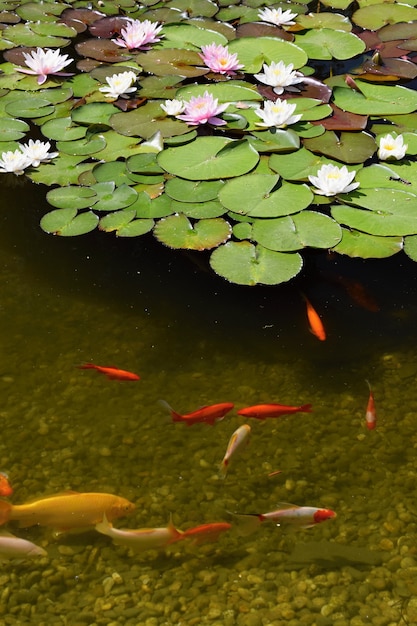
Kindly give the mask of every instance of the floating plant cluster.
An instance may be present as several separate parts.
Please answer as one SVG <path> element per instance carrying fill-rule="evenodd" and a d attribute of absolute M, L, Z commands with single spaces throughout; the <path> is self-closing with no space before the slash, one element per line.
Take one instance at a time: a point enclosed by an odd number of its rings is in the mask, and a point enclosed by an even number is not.
<path fill-rule="evenodd" d="M 0 0 L 1 49 L 4 57 L 0 67 L 0 173 L 25 176 L 50 188 L 45 197 L 54 209 L 44 215 L 40 225 L 46 232 L 64 236 L 80 235 L 96 228 L 127 238 L 151 232 L 168 247 L 209 251 L 212 270 L 232 282 L 246 285 L 283 283 L 300 273 L 303 261 L 300 252 L 305 248 L 328 249 L 351 257 L 382 258 L 403 250 L 417 261 L 417 10 L 412 3 L 330 0 L 312 4 L 282 3 L 267 6 L 258 0 L 146 0 L 42 1 Z"/>

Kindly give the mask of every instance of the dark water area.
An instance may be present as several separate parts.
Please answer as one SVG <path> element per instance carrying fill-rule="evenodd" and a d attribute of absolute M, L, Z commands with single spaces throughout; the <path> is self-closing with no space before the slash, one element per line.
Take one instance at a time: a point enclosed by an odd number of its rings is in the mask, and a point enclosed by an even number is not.
<path fill-rule="evenodd" d="M 252 288 L 230 285 L 211 273 L 205 256 L 166 249 L 151 238 L 121 239 L 99 232 L 71 239 L 48 236 L 40 230 L 39 219 L 47 209 L 42 186 L 3 187 L 0 217 L 1 298 L 0 303 L 0 379 L 2 434 L 0 471 L 7 471 L 14 488 L 13 504 L 68 490 L 118 493 L 137 504 L 135 515 L 114 523 L 120 528 L 162 527 L 171 516 L 179 529 L 231 519 L 228 512 L 251 513 L 272 511 L 282 502 L 329 508 L 337 512 L 337 519 L 297 532 L 267 524 L 246 538 L 233 529 L 213 543 L 173 545 L 161 553 L 153 550 L 134 555 L 94 531 L 55 538 L 51 529 L 36 526 L 25 530 L 8 523 L 7 530 L 43 546 L 49 556 L 39 560 L 6 562 L 1 577 L 0 617 L 7 624 L 143 624 L 147 626 L 210 624 L 217 626 L 383 625 L 417 624 L 415 595 L 417 511 L 415 506 L 416 462 L 416 359 L 417 266 L 403 254 L 384 260 L 350 259 L 323 253 L 305 255 L 305 267 L 296 281 L 285 286 Z M 173 424 L 157 400 L 163 399 L 184 414 L 206 404 L 231 401 L 237 408 L 263 402 L 313 405 L 313 413 L 261 421 L 241 418 L 234 411 L 214 426 Z M 232 432 L 245 421 L 252 427 L 251 444 L 233 463 L 225 481 L 219 480 L 218 467 Z M 141 380 L 134 383 L 111 381 L 96 372 L 76 368 L 85 361 L 139 372 Z M 309 332 L 303 292 L 320 312 L 328 338 L 322 343 Z M 377 429 L 368 432 L 364 423 L 369 392 L 366 381 L 371 381 L 377 408 Z"/>

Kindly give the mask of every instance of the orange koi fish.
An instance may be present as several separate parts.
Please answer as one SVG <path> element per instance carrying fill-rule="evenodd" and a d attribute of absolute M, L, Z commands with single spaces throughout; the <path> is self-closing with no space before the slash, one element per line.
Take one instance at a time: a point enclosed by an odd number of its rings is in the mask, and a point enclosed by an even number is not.
<path fill-rule="evenodd" d="M 230 403 L 221 403 L 202 407 L 190 413 L 182 415 L 178 413 L 164 400 L 160 400 L 159 403 L 167 409 L 171 414 L 173 422 L 182 422 L 190 426 L 197 423 L 204 423 L 212 425 L 216 422 L 222 420 L 226 414 L 234 408 L 234 404 Z"/>
<path fill-rule="evenodd" d="M 365 420 L 366 418 L 366 426 L 368 430 L 373 430 L 376 426 L 376 414 L 374 398 L 370 383 L 366 381 L 368 385 L 369 389 L 369 397 L 367 406 Z"/>
<path fill-rule="evenodd" d="M 290 406 L 273 403 L 268 404 L 261 404 L 243 408 L 236 412 L 238 414 L 247 417 L 251 417 L 262 420 L 269 418 L 280 417 L 287 414 L 292 414 L 300 412 L 312 412 L 312 404 L 307 404 L 299 406 Z"/>
<path fill-rule="evenodd" d="M 80 369 L 94 369 L 99 372 L 107 376 L 110 380 L 132 381 L 136 381 L 140 379 L 140 376 L 132 372 L 112 367 L 108 367 L 100 366 L 90 363 L 86 363 L 77 367 Z"/>
<path fill-rule="evenodd" d="M 371 312 L 377 312 L 381 309 L 373 296 L 367 291 L 362 283 L 346 277 L 338 276 L 337 281 L 343 286 L 350 297 L 357 305 Z"/>
<path fill-rule="evenodd" d="M 150 549 L 158 549 L 163 548 L 183 538 L 183 532 L 175 528 L 171 518 L 167 527 L 157 528 L 146 528 L 134 530 L 126 529 L 115 529 L 104 514 L 102 521 L 95 525 L 97 531 L 112 538 L 114 543 L 125 546 L 135 551 L 140 551 Z"/>
<path fill-rule="evenodd" d="M 13 489 L 10 484 L 7 473 L 1 472 L 0 473 L 0 496 L 5 497 L 12 495 L 13 491 Z"/>
<path fill-rule="evenodd" d="M 307 317 L 309 322 L 310 328 L 310 332 L 314 335 L 321 341 L 326 340 L 326 333 L 321 319 L 309 300 L 304 294 L 302 294 L 304 299 L 306 303 L 307 311 Z"/>
<path fill-rule="evenodd" d="M 18 505 L 14 505 L 4 500 L 0 500 L 0 525 L 10 521 L 17 521 L 20 527 L 29 527 L 35 525 L 48 526 L 62 532 L 74 529 L 86 529 L 93 527 L 101 521 L 104 515 L 110 520 L 116 519 L 127 515 L 135 509 L 135 505 L 126 499 L 116 495 L 104 493 L 86 493 L 70 492 L 35 500 L 29 503 Z"/>
<path fill-rule="evenodd" d="M 329 509 L 324 509 L 313 507 L 292 505 L 294 504 L 281 503 L 280 507 L 274 511 L 262 514 L 255 514 L 235 515 L 242 523 L 241 529 L 245 534 L 254 531 L 263 521 L 273 521 L 277 526 L 286 525 L 301 528 L 309 528 L 317 524 L 336 517 L 336 513 Z"/>
<path fill-rule="evenodd" d="M 232 525 L 227 522 L 219 522 L 215 523 L 209 523 L 200 525 L 189 529 L 182 532 L 181 539 L 192 539 L 195 544 L 200 544 L 206 541 L 211 542 L 217 541 L 221 534 L 231 529 Z"/>
<path fill-rule="evenodd" d="M 226 451 L 223 459 L 220 465 L 220 472 L 222 477 L 225 478 L 232 458 L 243 448 L 243 446 L 248 444 L 251 430 L 250 426 L 245 424 L 236 429 L 232 435 L 228 443 Z"/>

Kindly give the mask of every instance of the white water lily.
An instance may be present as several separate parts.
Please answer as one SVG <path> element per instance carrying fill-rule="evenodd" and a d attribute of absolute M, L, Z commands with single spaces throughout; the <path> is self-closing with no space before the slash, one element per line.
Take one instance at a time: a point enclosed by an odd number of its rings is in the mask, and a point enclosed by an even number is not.
<path fill-rule="evenodd" d="M 285 128 L 284 127 L 295 123 L 301 119 L 302 115 L 293 115 L 293 113 L 296 108 L 296 104 L 290 104 L 283 100 L 277 99 L 275 102 L 271 101 L 266 101 L 263 109 L 259 108 L 254 111 L 256 115 L 262 119 L 262 122 L 256 122 L 256 125 L 266 127 Z"/>
<path fill-rule="evenodd" d="M 404 144 L 404 140 L 402 135 L 398 135 L 397 137 L 394 137 L 390 134 L 388 134 L 380 137 L 378 154 L 379 159 L 384 160 L 389 158 L 393 158 L 398 160 L 403 159 L 405 155 L 409 144 Z"/>
<path fill-rule="evenodd" d="M 288 10 L 284 11 L 280 8 L 264 8 L 257 14 L 260 20 L 274 24 L 278 26 L 284 25 L 287 26 L 291 26 L 295 24 L 295 22 L 291 20 L 299 15 Z"/>
<path fill-rule="evenodd" d="M 273 62 L 269 65 L 263 63 L 263 73 L 255 74 L 254 77 L 262 83 L 272 86 L 274 92 L 278 95 L 282 94 L 286 87 L 299 83 L 303 80 L 304 76 L 301 72 L 293 71 L 294 66 L 291 62 L 288 66 L 282 61 L 277 62 Z"/>
<path fill-rule="evenodd" d="M 71 76 L 71 74 L 61 72 L 62 69 L 72 62 L 72 59 L 67 56 L 66 54 L 62 55 L 59 50 L 43 49 L 38 47 L 37 50 L 30 53 L 23 52 L 25 63 L 30 69 L 22 68 L 15 68 L 20 72 L 38 76 L 38 84 L 44 84 L 49 74 L 64 76 Z"/>
<path fill-rule="evenodd" d="M 311 183 L 315 186 L 314 193 L 319 195 L 332 196 L 342 193 L 348 193 L 358 187 L 360 183 L 351 183 L 356 174 L 356 171 L 349 172 L 346 166 L 339 167 L 331 164 L 324 164 L 318 171 L 316 176 L 309 175 L 308 177 Z"/>
<path fill-rule="evenodd" d="M 186 106 L 184 102 L 176 99 L 170 100 L 165 100 L 165 103 L 160 105 L 163 110 L 167 115 L 171 116 L 175 116 L 180 114 L 184 112 Z"/>
<path fill-rule="evenodd" d="M 58 156 L 59 152 L 48 152 L 51 146 L 49 142 L 43 142 L 39 140 L 33 141 L 31 138 L 27 144 L 22 144 L 20 147 L 21 152 L 26 156 L 30 163 L 29 164 L 34 167 L 38 167 L 41 162 L 47 162 L 52 159 Z"/>
<path fill-rule="evenodd" d="M 112 76 L 105 78 L 108 85 L 100 88 L 99 90 L 105 94 L 105 97 L 116 99 L 123 95 L 135 92 L 137 88 L 131 85 L 136 82 L 137 77 L 134 71 L 127 71 L 117 74 L 113 74 Z"/>
<path fill-rule="evenodd" d="M 0 173 L 13 173 L 17 175 L 21 175 L 24 173 L 24 169 L 30 166 L 31 162 L 25 154 L 19 149 L 13 151 L 6 151 L 1 154 L 0 163 Z"/>

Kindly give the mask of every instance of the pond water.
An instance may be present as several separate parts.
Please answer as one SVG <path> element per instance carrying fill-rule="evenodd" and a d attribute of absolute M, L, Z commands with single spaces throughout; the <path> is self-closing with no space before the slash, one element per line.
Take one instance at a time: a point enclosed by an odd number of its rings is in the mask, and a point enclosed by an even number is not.
<path fill-rule="evenodd" d="M 205 523 L 231 521 L 232 527 L 214 542 L 181 541 L 160 552 L 152 550 L 134 554 L 94 531 L 56 536 L 50 528 L 20 529 L 11 522 L 6 529 L 45 548 L 49 556 L 31 560 L 5 562 L 0 573 L 0 624 L 192 626 L 199 624 L 222 626 L 336 625 L 341 626 L 417 624 L 416 489 L 417 359 L 416 353 L 417 267 L 402 255 L 390 260 L 364 262 L 325 255 L 309 256 L 302 277 L 291 286 L 250 289 L 227 284 L 209 273 L 202 257 L 171 252 L 149 239 L 123 240 L 99 233 L 72 239 L 55 238 L 42 233 L 37 222 L 45 209 L 42 187 L 3 187 L 0 238 L 1 271 L 0 340 L 3 358 L 0 373 L 2 438 L 0 470 L 8 473 L 14 488 L 13 504 L 69 490 L 116 493 L 136 503 L 134 515 L 114 523 L 119 528 L 162 527 L 171 518 L 181 531 Z M 302 531 L 263 522 L 255 532 L 246 536 L 230 513 L 266 513 L 283 502 L 334 509 L 338 517 Z M 183 414 L 207 404 L 232 401 L 237 408 L 213 426 L 175 424 L 158 402 L 162 398 Z M 313 412 L 260 421 L 237 416 L 236 409 L 261 402 L 313 405 Z M 217 470 L 233 430 L 247 422 L 252 429 L 250 445 L 234 460 L 224 481 Z M 94 371 L 76 368 L 87 361 L 139 372 L 139 382 L 112 381 Z M 322 343 L 309 333 L 302 292 L 306 293 L 324 320 L 329 339 Z M 364 423 L 369 391 L 365 380 L 373 386 L 378 418 L 376 430 L 368 431 Z M 357 281 L 366 289 L 367 299 L 359 292 Z"/>

